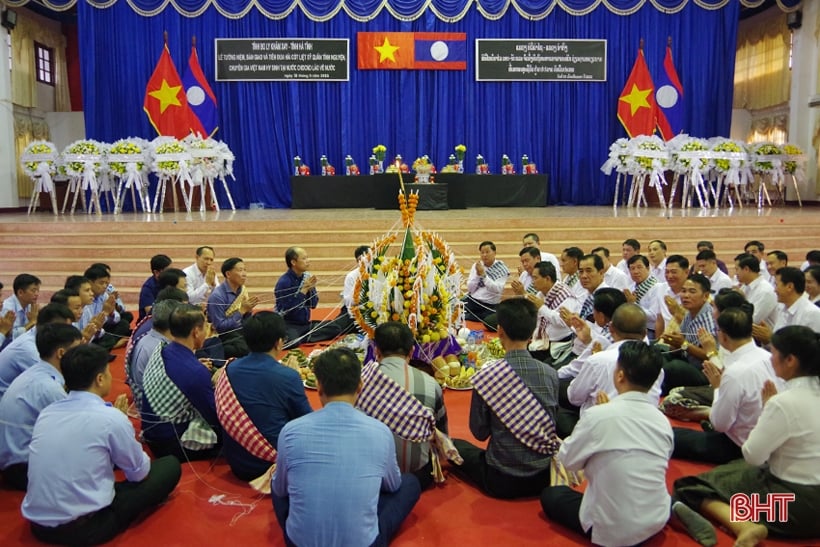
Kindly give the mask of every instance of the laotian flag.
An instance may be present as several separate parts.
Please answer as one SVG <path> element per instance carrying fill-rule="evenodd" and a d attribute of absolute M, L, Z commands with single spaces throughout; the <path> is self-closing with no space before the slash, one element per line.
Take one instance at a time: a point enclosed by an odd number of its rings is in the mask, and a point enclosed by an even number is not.
<path fill-rule="evenodd" d="M 667 141 L 681 133 L 683 129 L 684 107 L 684 91 L 673 62 L 671 46 L 668 44 L 663 64 L 664 69 L 658 79 L 656 87 L 656 103 L 658 107 L 657 116 L 657 127 L 662 138 Z"/>
<path fill-rule="evenodd" d="M 205 138 L 213 136 L 218 129 L 217 114 L 217 101 L 215 95 L 207 81 L 199 63 L 195 45 L 193 44 L 187 68 L 182 78 L 182 83 L 185 89 L 188 104 L 192 112 L 191 121 L 191 131 Z"/>
<path fill-rule="evenodd" d="M 358 32 L 357 37 L 357 65 L 359 69 L 395 69 L 416 70 L 420 69 L 439 70 L 466 70 L 467 49 L 466 33 L 426 32 Z"/>

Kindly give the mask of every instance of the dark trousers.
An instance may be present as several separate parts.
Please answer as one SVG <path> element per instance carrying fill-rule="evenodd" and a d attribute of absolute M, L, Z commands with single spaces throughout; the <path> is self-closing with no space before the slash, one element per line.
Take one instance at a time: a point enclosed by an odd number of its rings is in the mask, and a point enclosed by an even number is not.
<path fill-rule="evenodd" d="M 144 512 L 155 507 L 164 501 L 177 485 L 181 475 L 180 463 L 174 457 L 164 457 L 152 462 L 150 471 L 146 478 L 139 482 L 116 482 L 114 499 L 108 507 L 56 527 L 46 527 L 31 522 L 31 528 L 35 537 L 42 542 L 70 545 L 84 545 L 105 543 L 128 528 L 131 523 Z"/>
<path fill-rule="evenodd" d="M 131 335 L 131 322 L 134 316 L 128 312 L 124 312 L 121 316 L 120 321 L 116 323 L 110 322 L 106 322 L 103 327 L 105 331 L 104 335 L 94 340 L 95 343 L 105 348 L 106 350 L 111 351 L 116 344 L 121 340 L 126 339 Z"/>
<path fill-rule="evenodd" d="M 726 434 L 714 431 L 701 431 L 683 428 L 673 428 L 674 438 L 674 449 L 672 457 L 682 459 L 698 461 L 716 464 L 723 464 L 743 457 L 741 448 L 732 441 Z"/>
<path fill-rule="evenodd" d="M 348 313 L 344 305 L 335 319 L 328 321 L 315 321 L 310 324 L 313 331 L 309 336 L 308 340 L 302 340 L 302 342 L 317 342 L 321 341 L 332 340 L 339 336 L 349 334 L 347 333 L 356 332 L 355 323 Z"/>
<path fill-rule="evenodd" d="M 27 463 L 20 463 L 18 464 L 13 464 L 2 470 L 3 477 L 7 485 L 16 490 L 25 491 L 27 490 L 27 486 L 28 476 L 27 478 L 28 467 Z"/>
<path fill-rule="evenodd" d="M 249 354 L 250 351 L 241 330 L 231 331 L 219 335 L 220 341 L 221 341 L 225 358 L 229 358 L 233 357 L 238 358 Z"/>
<path fill-rule="evenodd" d="M 664 378 L 662 389 L 662 394 L 666 396 L 672 388 L 683 386 L 695 386 L 708 385 L 709 381 L 702 371 L 700 367 L 692 364 L 688 361 L 679 359 L 668 360 L 663 366 Z"/>
<path fill-rule="evenodd" d="M 225 351 L 221 340 L 217 337 L 212 337 L 206 339 L 202 348 L 195 352 L 197 358 L 206 358 L 214 360 L 214 366 L 220 367 L 224 365 L 225 357 Z"/>
<path fill-rule="evenodd" d="M 453 468 L 456 472 L 474 482 L 483 492 L 492 497 L 502 499 L 511 499 L 538 496 L 543 489 L 550 481 L 550 472 L 549 468 L 535 475 L 524 477 L 512 476 L 504 473 L 486 464 L 486 451 L 477 447 L 466 441 L 458 439 L 453 439 L 454 444 L 464 461 L 462 465 Z"/>
<path fill-rule="evenodd" d="M 541 494 L 540 500 L 542 508 L 547 518 L 579 534 L 588 538 L 591 537 L 591 528 L 589 532 L 584 531 L 579 518 L 580 507 L 583 499 L 583 494 L 574 490 L 567 486 L 551 486 L 544 489 Z"/>
<path fill-rule="evenodd" d="M 371 546 L 387 546 L 389 542 L 396 533 L 419 499 L 421 492 L 421 488 L 417 479 L 413 474 L 402 474 L 400 488 L 392 493 L 380 492 L 377 509 L 379 533 Z M 278 496 L 272 492 L 271 497 L 276 517 L 283 531 L 285 542 L 288 547 L 296 546 L 287 535 L 286 523 L 289 512 L 289 498 L 285 496 Z M 338 503 L 345 503 L 343 499 Z"/>
<path fill-rule="evenodd" d="M 431 459 L 427 464 L 417 470 L 410 472 L 418 479 L 422 492 L 432 486 L 434 482 L 432 473 L 433 471 L 433 465 Z"/>
<path fill-rule="evenodd" d="M 216 458 L 220 453 L 222 448 L 220 431 L 218 432 L 219 438 L 218 444 L 212 448 L 200 450 L 190 450 L 183 447 L 179 439 L 175 438 L 163 441 L 155 441 L 147 440 L 145 441 L 155 458 L 160 458 L 170 456 L 181 462 L 188 461 L 206 460 Z"/>
<path fill-rule="evenodd" d="M 484 322 L 487 317 L 495 313 L 496 304 L 491 304 L 474 299 L 473 297 L 468 295 L 463 300 L 464 303 L 465 319 L 471 321 Z"/>

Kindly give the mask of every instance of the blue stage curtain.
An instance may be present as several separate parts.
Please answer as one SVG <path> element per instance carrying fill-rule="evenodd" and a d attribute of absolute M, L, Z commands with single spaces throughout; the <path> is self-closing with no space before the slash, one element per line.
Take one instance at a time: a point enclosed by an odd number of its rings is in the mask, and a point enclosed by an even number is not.
<path fill-rule="evenodd" d="M 343 173 L 345 154 L 351 154 L 365 173 L 372 146 L 386 144 L 389 158 L 400 153 L 407 163 L 426 153 L 440 169 L 457 144 L 467 145 L 466 169 L 473 169 L 475 154 L 482 153 L 495 173 L 505 152 L 519 166 L 524 153 L 550 176 L 550 203 L 583 205 L 611 203 L 614 180 L 600 172 L 611 142 L 626 135 L 616 117 L 617 100 L 637 54 L 639 40 L 643 38 L 650 72 L 659 75 L 668 36 L 672 37 L 676 66 L 684 87 L 687 106 L 686 131 L 695 137 L 729 135 L 739 2 L 711 11 L 688 1 L 675 15 L 664 14 L 647 1 L 632 15 L 620 16 L 602 6 L 580 17 L 557 7 L 543 20 L 528 20 L 511 9 L 495 21 L 485 17 L 473 5 L 460 20 L 447 24 L 429 9 L 413 21 L 399 21 L 384 9 L 369 22 L 358 22 L 342 11 L 326 22 L 315 22 L 298 9 L 283 19 L 269 19 L 254 8 L 240 19 L 226 18 L 211 5 L 199 17 L 183 17 L 170 5 L 152 17 L 141 17 L 123 0 L 101 10 L 81 1 L 78 8 L 83 93 L 88 137 L 110 142 L 128 136 L 154 137 L 142 108 L 145 86 L 162 49 L 163 30 L 169 32 L 169 49 L 181 74 L 188 59 L 191 36 L 196 35 L 200 61 L 219 101 L 219 131 L 215 137 L 225 141 L 237 155 L 232 193 L 239 207 L 260 201 L 267 207 L 288 207 L 291 202 L 289 181 L 293 156 L 299 154 L 316 173 L 322 153 Z M 350 39 L 350 82 L 214 82 L 214 38 L 233 38 L 272 37 L 326 37 Z M 476 82 L 473 39 L 480 38 L 607 39 L 607 81 L 595 83 Z M 356 67 L 356 32 L 377 30 L 467 32 L 468 44 L 467 71 L 359 71 Z M 464 9 L 462 0 L 434 1 L 434 6 Z M 220 0 L 220 5 L 241 11 L 247 0 Z M 642 4 L 637 0 L 609 0 L 608 5 L 627 8 Z M 316 13 L 327 13 L 331 6 L 326 1 L 319 5 L 303 2 Z M 563 0 L 566 6 L 595 4 L 587 0 Z M 201 0 L 186 0 L 185 10 L 205 5 Z M 656 4 L 681 6 L 681 1 L 656 0 Z M 481 0 L 482 9 L 493 10 L 493 2 Z M 261 6 L 276 6 L 274 0 L 263 0 Z M 408 12 L 412 12 L 410 0 L 402 0 Z M 219 188 L 220 205 L 228 202 Z M 132 0 L 146 8 L 149 0 Z M 361 6 L 377 4 L 360 0 Z"/>

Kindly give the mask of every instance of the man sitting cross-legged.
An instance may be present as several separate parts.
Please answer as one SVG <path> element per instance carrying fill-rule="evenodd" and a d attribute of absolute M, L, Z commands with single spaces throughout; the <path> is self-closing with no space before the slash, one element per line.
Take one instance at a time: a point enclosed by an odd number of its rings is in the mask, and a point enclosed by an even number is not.
<path fill-rule="evenodd" d="M 6 483 L 18 490 L 26 490 L 29 453 L 32 429 L 40 412 L 52 403 L 65 398 L 64 381 L 60 369 L 60 360 L 67 350 L 81 343 L 82 335 L 76 328 L 71 325 L 60 323 L 48 323 L 37 328 L 36 341 L 40 360 L 17 377 L 11 384 L 6 394 L 0 402 L 0 468 Z"/>
<path fill-rule="evenodd" d="M 619 395 L 610 402 L 602 395 L 600 404 L 586 411 L 572 433 L 561 445 L 558 458 L 568 471 L 583 470 L 589 485 L 583 494 L 564 486 L 547 487 L 541 494 L 541 505 L 547 517 L 589 538 L 595 545 L 633 545 L 640 544 L 661 530 L 669 518 L 670 498 L 666 485 L 666 475 L 672 448 L 672 430 L 667 419 L 647 396 L 648 391 L 657 384 L 664 360 L 658 351 L 642 342 L 630 340 L 619 347 L 617 363 L 612 380 Z M 624 499 L 623 492 L 629 492 L 628 502 Z"/>
<path fill-rule="evenodd" d="M 722 369 L 709 360 L 703 362 L 703 370 L 714 390 L 712 405 L 707 417 L 715 431 L 699 431 L 675 427 L 675 446 L 674 457 L 720 464 L 742 457 L 741 447 L 756 424 L 763 408 L 761 390 L 767 381 L 773 382 L 780 391 L 785 385 L 776 375 L 771 363 L 770 352 L 756 346 L 752 337 L 752 315 L 740 308 L 729 308 L 722 311 L 717 320 L 718 327 L 717 340 L 724 351 L 720 354 L 722 362 Z"/>
<path fill-rule="evenodd" d="M 536 325 L 537 309 L 527 299 L 510 299 L 501 302 L 497 308 L 499 338 L 506 351 L 504 359 L 485 365 L 473 378 L 474 391 L 472 398 L 469 423 L 472 434 L 479 440 L 490 439 L 486 451 L 464 440 L 453 440 L 464 462 L 456 469 L 490 496 L 507 499 L 538 495 L 549 482 L 551 457 L 556 449 L 554 421 L 558 402 L 558 380 L 556 372 L 548 365 L 531 357 L 527 349 L 528 341 Z M 509 398 L 515 398 L 519 401 L 511 406 Z"/>
<path fill-rule="evenodd" d="M 360 361 L 353 351 L 346 349 L 329 349 L 316 358 L 315 369 L 318 394 L 324 408 L 288 422 L 279 434 L 277 466 L 271 484 L 273 508 L 288 546 L 297 545 L 303 547 L 387 545 L 419 499 L 420 487 L 415 475 L 400 473 L 396 461 L 394 441 L 390 431 L 384 424 L 355 409 L 353 405 L 362 386 Z"/>
<path fill-rule="evenodd" d="M 197 359 L 194 352 L 201 347 L 208 333 L 204 315 L 200 307 L 189 304 L 181 304 L 170 314 L 169 327 L 173 340 L 168 344 L 160 343 L 153 352 L 143 375 L 143 400 L 141 410 L 143 436 L 155 456 L 174 455 L 181 461 L 188 459 L 206 459 L 215 455 L 221 447 L 221 430 L 216 412 L 212 377 L 208 368 Z"/>
<path fill-rule="evenodd" d="M 104 543 L 125 530 L 139 515 L 161 504 L 174 489 L 181 475 L 180 463 L 173 457 L 160 458 L 152 462 L 136 440 L 134 430 L 127 416 L 118 409 L 106 406 L 102 398 L 109 394 L 112 384 L 107 351 L 99 346 L 86 344 L 71 348 L 61 359 L 61 368 L 69 394 L 65 399 L 55 402 L 42 411 L 34 427 L 30 448 L 28 491 L 22 503 L 22 515 L 30 521 L 33 535 L 43 542 L 76 545 Z M 123 472 L 126 480 L 115 484 L 114 466 Z"/>
<path fill-rule="evenodd" d="M 291 420 L 310 413 L 312 409 L 306 397 L 299 372 L 277 361 L 277 355 L 281 352 L 286 336 L 285 320 L 275 312 L 261 311 L 243 320 L 243 334 L 250 350 L 250 354 L 228 364 L 218 379 L 215 390 L 217 413 L 224 432 L 224 453 L 234 475 L 243 480 L 249 481 L 263 475 L 276 461 L 276 448 L 282 427 Z"/>
<path fill-rule="evenodd" d="M 529 348 L 534 357 L 550 364 L 556 369 L 572 358 L 572 332 L 561 316 L 561 309 L 567 310 L 563 313 L 577 313 L 580 308 L 580 303 L 567 285 L 557 279 L 557 273 L 553 265 L 548 262 L 538 262 L 532 270 L 532 282 L 538 293 L 534 295 L 529 293 L 526 298 L 535 304 L 538 309 L 538 322 Z"/>
<path fill-rule="evenodd" d="M 435 446 L 430 446 L 434 436 L 446 443 L 445 439 L 438 437 L 439 432 L 446 435 L 448 431 L 447 415 L 443 400 L 441 386 L 428 374 L 408 365 L 415 343 L 413 334 L 406 324 L 398 322 L 388 322 L 377 326 L 374 337 L 378 362 L 366 365 L 362 371 L 363 387 L 355 405 L 373 418 L 378 419 L 390 427 L 394 437 L 400 471 L 413 473 L 419 480 L 422 490 L 432 485 L 435 471 L 440 471 L 436 461 Z M 439 474 L 437 478 L 441 481 L 444 477 Z"/>

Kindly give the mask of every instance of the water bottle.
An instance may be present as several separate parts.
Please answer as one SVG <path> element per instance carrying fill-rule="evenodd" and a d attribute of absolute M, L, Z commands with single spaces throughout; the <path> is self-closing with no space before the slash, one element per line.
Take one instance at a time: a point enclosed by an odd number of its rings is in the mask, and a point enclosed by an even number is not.
<path fill-rule="evenodd" d="M 476 364 L 476 342 L 474 334 L 471 332 L 467 339 L 466 350 L 467 356 L 465 366 L 469 368 L 475 368 Z"/>

